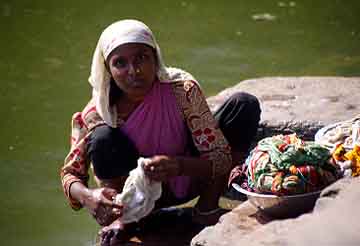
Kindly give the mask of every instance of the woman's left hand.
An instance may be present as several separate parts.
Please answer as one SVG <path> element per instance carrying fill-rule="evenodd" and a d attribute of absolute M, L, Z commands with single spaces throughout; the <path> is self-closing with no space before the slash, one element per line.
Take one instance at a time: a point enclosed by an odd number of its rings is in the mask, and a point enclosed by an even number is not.
<path fill-rule="evenodd" d="M 168 179 L 170 177 L 177 176 L 180 172 L 180 164 L 178 159 L 176 158 L 163 155 L 157 155 L 152 157 L 150 162 L 146 163 L 144 167 L 145 174 L 151 179 L 157 181 L 164 181 Z"/>
<path fill-rule="evenodd" d="M 99 232 L 100 241 L 100 245 L 103 246 L 119 245 L 120 243 L 124 238 L 122 238 L 122 234 L 125 234 L 124 226 L 120 220 L 115 220 L 111 225 L 103 227 Z"/>

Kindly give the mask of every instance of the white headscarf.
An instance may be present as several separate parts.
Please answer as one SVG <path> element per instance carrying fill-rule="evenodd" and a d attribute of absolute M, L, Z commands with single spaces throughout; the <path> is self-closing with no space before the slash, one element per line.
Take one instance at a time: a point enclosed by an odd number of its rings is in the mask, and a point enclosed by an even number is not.
<path fill-rule="evenodd" d="M 119 46 L 128 43 L 139 43 L 146 44 L 155 49 L 158 63 L 157 77 L 162 82 L 172 82 L 184 80 L 189 80 L 196 81 L 192 75 L 180 69 L 167 67 L 165 66 L 162 58 L 160 49 L 151 30 L 142 22 L 135 20 L 121 20 L 110 25 L 103 31 L 100 37 L 95 51 L 93 57 L 89 81 L 93 88 L 93 96 L 95 100 L 97 111 L 108 126 L 116 127 L 117 115 L 115 106 L 111 107 L 109 103 L 110 87 L 111 74 L 108 71 L 105 66 L 105 62 L 111 52 Z"/>

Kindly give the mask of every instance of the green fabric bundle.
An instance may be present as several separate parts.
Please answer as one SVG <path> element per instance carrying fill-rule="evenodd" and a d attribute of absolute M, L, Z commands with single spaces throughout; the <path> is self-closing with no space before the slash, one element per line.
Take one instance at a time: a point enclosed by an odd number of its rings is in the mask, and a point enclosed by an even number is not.
<path fill-rule="evenodd" d="M 304 142 L 294 134 L 290 135 L 279 135 L 263 139 L 259 143 L 252 151 L 246 161 L 248 173 L 248 186 L 257 192 L 266 193 L 271 193 L 281 195 L 297 194 L 317 190 L 326 185 L 336 180 L 336 166 L 332 164 L 330 151 L 320 145 L 313 142 Z"/>

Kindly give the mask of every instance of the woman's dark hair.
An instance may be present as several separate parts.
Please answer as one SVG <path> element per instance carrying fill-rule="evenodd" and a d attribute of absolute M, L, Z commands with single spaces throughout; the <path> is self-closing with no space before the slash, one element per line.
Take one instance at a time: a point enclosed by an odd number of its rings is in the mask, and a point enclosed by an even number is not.
<path fill-rule="evenodd" d="M 121 96 L 122 95 L 122 91 L 116 84 L 113 78 L 111 78 L 110 83 L 109 101 L 109 105 L 112 106 L 114 105 Z"/>

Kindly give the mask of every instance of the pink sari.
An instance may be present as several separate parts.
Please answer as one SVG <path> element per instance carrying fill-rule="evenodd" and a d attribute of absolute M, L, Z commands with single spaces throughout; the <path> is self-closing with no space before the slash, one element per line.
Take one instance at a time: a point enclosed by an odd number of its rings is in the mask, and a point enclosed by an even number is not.
<path fill-rule="evenodd" d="M 129 117 L 121 128 L 134 143 L 138 150 L 141 156 L 146 157 L 162 154 L 172 156 L 180 156 L 188 155 L 187 145 L 188 141 L 187 128 L 183 119 L 182 119 L 180 110 L 177 104 L 175 96 L 172 91 L 172 86 L 168 83 L 155 82 L 152 89 L 146 96 L 144 100 Z M 169 184 L 171 189 L 177 198 L 184 198 L 187 194 L 190 184 L 190 177 L 186 176 L 178 176 L 170 179 Z"/>

